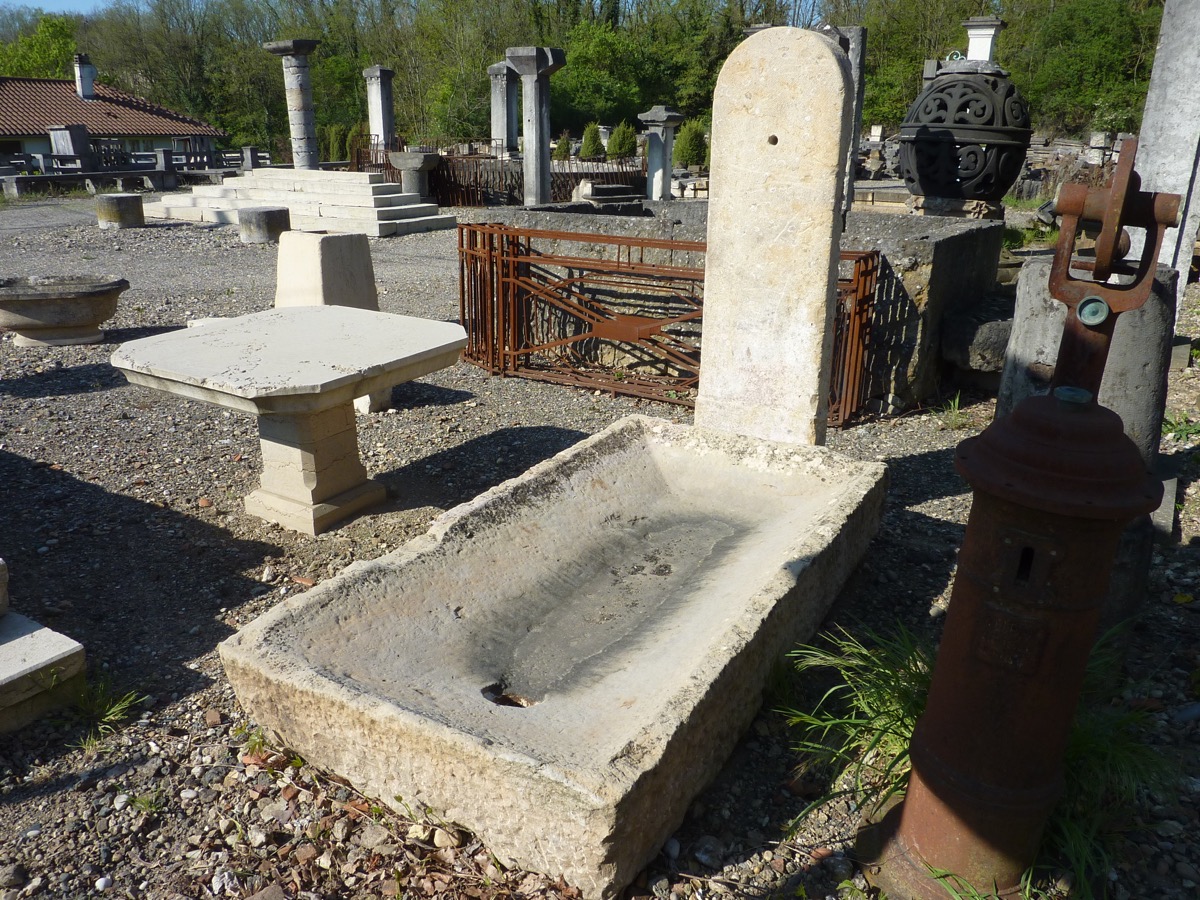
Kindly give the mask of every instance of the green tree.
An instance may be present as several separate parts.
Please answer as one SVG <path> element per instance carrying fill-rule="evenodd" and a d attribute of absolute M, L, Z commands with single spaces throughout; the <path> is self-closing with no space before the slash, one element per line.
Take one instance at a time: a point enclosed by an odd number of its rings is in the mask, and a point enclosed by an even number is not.
<path fill-rule="evenodd" d="M 609 159 L 617 159 L 635 156 L 637 152 L 637 141 L 635 128 L 626 121 L 622 121 L 611 133 L 605 150 Z"/>
<path fill-rule="evenodd" d="M 690 119 L 683 123 L 675 137 L 673 153 L 673 164 L 678 167 L 699 166 L 705 164 L 708 149 L 705 122 L 700 119 Z"/>
<path fill-rule="evenodd" d="M 591 122 L 586 125 L 583 132 L 582 142 L 579 154 L 580 159 L 591 159 L 603 157 L 604 153 L 604 147 L 601 141 L 598 122 Z"/>
<path fill-rule="evenodd" d="M 566 48 L 567 66 L 552 75 L 551 106 L 552 117 L 566 127 L 577 128 L 589 121 L 615 121 L 631 118 L 643 109 L 644 100 L 640 83 L 641 71 L 646 61 L 642 48 L 627 31 L 613 28 L 609 23 L 582 22 L 572 30 Z"/>
<path fill-rule="evenodd" d="M 72 77 L 73 65 L 73 55 L 77 52 L 75 38 L 76 22 L 72 17 L 44 15 L 38 22 L 34 31 L 18 37 L 10 43 L 0 45 L 0 72 L 1 76 L 63 79 Z"/>
<path fill-rule="evenodd" d="M 571 140 L 569 131 L 564 130 L 560 135 L 556 142 L 552 156 L 553 159 L 559 161 L 565 161 L 570 158 Z"/>

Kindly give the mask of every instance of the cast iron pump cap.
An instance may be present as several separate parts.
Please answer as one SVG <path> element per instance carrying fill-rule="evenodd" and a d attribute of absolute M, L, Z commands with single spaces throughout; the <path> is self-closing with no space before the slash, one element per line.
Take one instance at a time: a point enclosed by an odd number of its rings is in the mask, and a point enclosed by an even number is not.
<path fill-rule="evenodd" d="M 963 441 L 956 450 L 956 470 L 977 490 L 1047 513 L 1090 519 L 1127 520 L 1157 508 L 1162 499 L 1162 484 L 1149 476 L 1135 444 L 1124 433 L 1119 415 L 1094 403 L 1088 391 L 1073 387 L 1058 387 L 1053 394 L 1026 398 L 1009 416 L 993 424 L 980 435 Z"/>

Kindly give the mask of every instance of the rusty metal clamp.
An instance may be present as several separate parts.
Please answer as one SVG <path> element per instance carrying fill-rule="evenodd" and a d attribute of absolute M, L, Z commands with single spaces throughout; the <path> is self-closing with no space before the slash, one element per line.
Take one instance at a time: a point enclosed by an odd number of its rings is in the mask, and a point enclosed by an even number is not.
<path fill-rule="evenodd" d="M 1142 307 L 1150 293 L 1159 252 L 1167 228 L 1178 227 L 1180 219 L 1180 195 L 1140 191 L 1141 179 L 1134 169 L 1137 147 L 1137 139 L 1127 139 L 1122 145 L 1119 163 L 1110 183 L 1101 189 L 1073 183 L 1061 185 L 1054 207 L 1063 220 L 1048 283 L 1051 296 L 1068 306 L 1068 316 L 1051 387 L 1072 386 L 1087 390 L 1097 396 L 1116 319 L 1119 314 Z M 1099 223 L 1094 260 L 1075 258 L 1076 241 L 1081 222 Z M 1131 246 L 1126 227 L 1144 228 L 1146 236 L 1140 259 L 1132 263 L 1123 259 Z M 1071 270 L 1090 272 L 1093 278 L 1079 278 Z M 1131 278 L 1127 283 L 1112 283 L 1113 276 Z"/>

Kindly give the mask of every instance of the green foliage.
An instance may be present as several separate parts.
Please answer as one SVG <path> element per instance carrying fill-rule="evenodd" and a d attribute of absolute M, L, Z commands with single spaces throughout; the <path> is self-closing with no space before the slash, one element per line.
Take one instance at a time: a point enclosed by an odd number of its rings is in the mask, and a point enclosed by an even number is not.
<path fill-rule="evenodd" d="M 18 37 L 10 43 L 0 44 L 0 76 L 67 79 L 73 77 L 73 56 L 76 52 L 76 20 L 70 16 L 44 15 L 38 22 L 35 31 Z"/>
<path fill-rule="evenodd" d="M 565 161 L 570 158 L 571 142 L 570 132 L 564 130 L 558 138 L 553 151 L 552 158 L 558 161 Z"/>
<path fill-rule="evenodd" d="M 1183 440 L 1200 434 L 1200 422 L 1192 419 L 1184 413 L 1168 414 L 1164 417 L 1162 425 L 1162 436 L 1170 436 L 1177 440 Z"/>
<path fill-rule="evenodd" d="M 552 76 L 552 116 L 569 128 L 577 128 L 589 121 L 611 121 L 631 118 L 645 108 L 645 97 L 639 80 L 648 58 L 645 47 L 636 41 L 629 31 L 614 28 L 611 24 L 585 21 L 579 23 L 571 32 L 565 47 L 568 64 Z"/>
<path fill-rule="evenodd" d="M 612 130 L 606 148 L 606 152 L 609 159 L 620 159 L 635 156 L 637 152 L 637 144 L 636 133 L 632 125 L 625 121 L 622 122 Z"/>
<path fill-rule="evenodd" d="M 119 695 L 115 691 L 111 681 L 105 677 L 92 681 L 88 681 L 75 699 L 73 706 L 74 713 L 87 729 L 87 735 L 75 744 L 90 754 L 96 752 L 100 747 L 103 738 L 115 733 L 119 726 L 131 717 L 136 709 L 148 699 L 144 696 L 132 691 Z"/>
<path fill-rule="evenodd" d="M 599 123 L 590 121 L 584 128 L 581 146 L 579 153 L 580 159 L 592 159 L 604 157 L 604 148 L 600 138 Z"/>
<path fill-rule="evenodd" d="M 690 119 L 683 123 L 675 137 L 673 148 L 673 164 L 680 167 L 699 166 L 705 164 L 708 149 L 705 123 L 699 119 Z"/>
<path fill-rule="evenodd" d="M 942 427 L 947 430 L 960 430 L 971 424 L 971 417 L 961 407 L 961 396 L 957 391 L 955 396 L 934 412 L 940 420 Z"/>
<path fill-rule="evenodd" d="M 850 786 L 833 790 L 809 805 L 800 817 L 838 796 L 853 795 L 869 810 L 905 788 L 910 765 L 908 750 L 913 729 L 923 710 L 932 678 L 933 646 L 912 636 L 901 624 L 892 638 L 870 634 L 866 645 L 844 631 L 826 637 L 826 647 L 802 646 L 791 655 L 800 674 L 830 669 L 839 679 L 810 711 L 784 710 L 790 724 L 799 728 L 798 750 L 822 765 L 833 766 L 849 776 Z M 1144 713 L 1115 707 L 1108 700 L 1119 688 L 1113 680 L 1120 667 L 1114 629 L 1098 641 L 1088 661 L 1081 700 L 1073 722 L 1064 758 L 1065 791 L 1046 828 L 1038 866 L 1050 870 L 1069 867 L 1076 887 L 1071 896 L 1091 900 L 1090 876 L 1110 871 L 1113 846 L 1127 826 L 1141 791 L 1162 789 L 1169 783 L 1172 769 L 1146 738 L 1149 724 Z M 989 898 L 950 872 L 931 871 L 953 897 Z M 1038 896 L 1032 870 L 1025 875 L 1024 897 Z"/>

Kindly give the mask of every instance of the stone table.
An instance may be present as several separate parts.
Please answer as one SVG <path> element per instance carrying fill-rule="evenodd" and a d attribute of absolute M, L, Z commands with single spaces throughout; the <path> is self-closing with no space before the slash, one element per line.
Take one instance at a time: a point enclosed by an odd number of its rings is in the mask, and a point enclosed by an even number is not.
<path fill-rule="evenodd" d="M 331 306 L 274 309 L 121 344 L 111 361 L 133 383 L 257 415 L 263 460 L 260 487 L 244 499 L 248 513 L 313 536 L 385 497 L 384 485 L 369 479 L 359 458 L 353 398 L 384 389 L 454 364 L 467 339 L 463 328 L 456 324 L 352 308 Z"/>

